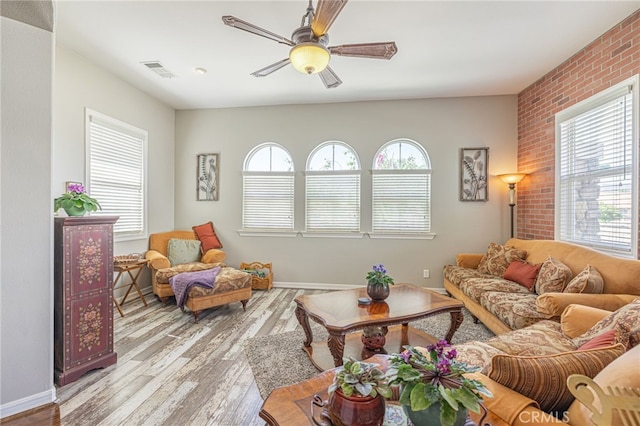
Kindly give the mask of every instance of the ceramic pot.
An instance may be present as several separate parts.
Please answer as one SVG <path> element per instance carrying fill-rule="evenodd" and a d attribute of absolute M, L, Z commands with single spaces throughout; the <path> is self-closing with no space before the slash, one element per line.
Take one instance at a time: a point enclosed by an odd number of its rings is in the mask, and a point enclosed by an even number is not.
<path fill-rule="evenodd" d="M 349 397 L 345 396 L 339 388 L 331 394 L 328 401 L 327 408 L 333 426 L 379 426 L 383 425 L 385 410 L 385 402 L 383 396 L 378 394 L 375 398 L 370 396 L 365 397 L 353 395 Z"/>
<path fill-rule="evenodd" d="M 410 406 L 403 405 L 403 408 L 408 417 L 415 426 L 441 426 L 440 417 L 440 411 L 441 407 L 439 402 L 436 402 L 424 410 L 416 411 L 411 410 Z M 462 408 L 458 412 L 453 426 L 464 426 L 467 418 L 467 410 Z"/>
<path fill-rule="evenodd" d="M 385 283 L 381 284 L 374 284 L 369 282 L 367 286 L 367 293 L 369 297 L 372 301 L 377 302 L 385 300 L 389 296 L 390 292 L 389 285 Z"/>
<path fill-rule="evenodd" d="M 70 206 L 72 207 L 68 207 L 64 208 L 64 209 L 68 216 L 83 216 L 85 215 L 87 211 L 82 207 Z"/>

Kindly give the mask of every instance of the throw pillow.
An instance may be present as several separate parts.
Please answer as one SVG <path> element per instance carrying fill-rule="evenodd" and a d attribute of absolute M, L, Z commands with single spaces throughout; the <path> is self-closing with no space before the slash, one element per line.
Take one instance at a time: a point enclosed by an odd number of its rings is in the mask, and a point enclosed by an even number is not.
<path fill-rule="evenodd" d="M 549 292 L 562 292 L 566 285 L 572 278 L 573 274 L 570 268 L 557 259 L 548 256 L 547 258 L 541 267 L 536 280 L 535 289 L 536 293 L 540 295 Z"/>
<path fill-rule="evenodd" d="M 579 351 L 585 350 L 602 348 L 614 345 L 617 343 L 622 343 L 626 347 L 628 343 L 628 334 L 626 334 L 626 340 L 624 333 L 620 333 L 619 330 L 613 329 L 601 333 L 596 336 L 578 348 Z"/>
<path fill-rule="evenodd" d="M 209 222 L 192 228 L 196 237 L 201 243 L 201 250 L 203 254 L 212 249 L 221 249 L 223 246 L 216 234 L 214 228 L 213 224 L 210 220 Z"/>
<path fill-rule="evenodd" d="M 168 243 L 167 256 L 170 262 L 171 266 L 192 262 L 197 262 L 200 258 L 200 251 L 201 245 L 200 241 L 196 240 L 174 239 L 170 239 Z"/>
<path fill-rule="evenodd" d="M 604 283 L 601 275 L 592 265 L 587 265 L 582 271 L 571 280 L 564 290 L 565 293 L 580 293 L 601 294 L 603 291 Z"/>
<path fill-rule="evenodd" d="M 542 410 L 548 412 L 563 412 L 568 408 L 574 398 L 565 384 L 570 374 L 581 374 L 592 378 L 610 363 L 625 352 L 625 347 L 621 343 L 606 348 L 581 351 L 566 352 L 553 355 L 526 357 L 528 356 L 497 355 L 492 358 L 490 370 L 488 376 L 495 381 L 513 390 L 538 402 Z"/>
<path fill-rule="evenodd" d="M 577 348 L 579 347 L 599 334 L 605 331 L 616 329 L 629 332 L 629 346 L 634 347 L 640 343 L 640 298 L 639 298 L 613 312 L 599 321 L 583 334 L 571 340 Z"/>
<path fill-rule="evenodd" d="M 527 253 L 525 250 L 521 250 L 511 246 L 503 246 L 497 243 L 491 242 L 485 254 L 480 261 L 477 270 L 482 273 L 502 277 L 510 263 L 515 260 L 525 260 Z"/>
<path fill-rule="evenodd" d="M 541 265 L 534 265 L 523 261 L 517 260 L 510 263 L 505 272 L 503 278 L 517 283 L 532 291 Z"/>

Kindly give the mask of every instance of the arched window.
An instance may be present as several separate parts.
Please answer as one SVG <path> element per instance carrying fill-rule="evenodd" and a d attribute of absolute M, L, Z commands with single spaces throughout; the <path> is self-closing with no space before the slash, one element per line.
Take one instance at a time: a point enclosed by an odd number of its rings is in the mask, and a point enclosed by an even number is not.
<path fill-rule="evenodd" d="M 315 232 L 360 232 L 360 191 L 361 167 L 355 151 L 345 143 L 337 141 L 330 141 L 321 144 L 312 151 L 308 158 L 306 170 L 306 231 Z"/>
<path fill-rule="evenodd" d="M 406 139 L 397 139 L 387 143 L 380 148 L 374 157 L 372 169 L 372 228 L 373 233 L 430 233 L 430 186 L 431 165 L 427 152 L 417 142 Z"/>
<path fill-rule="evenodd" d="M 294 225 L 294 168 L 291 155 L 281 146 L 275 143 L 264 143 L 254 148 L 245 158 L 243 170 L 243 215 L 242 222 L 243 230 L 284 231 L 293 231 Z"/>

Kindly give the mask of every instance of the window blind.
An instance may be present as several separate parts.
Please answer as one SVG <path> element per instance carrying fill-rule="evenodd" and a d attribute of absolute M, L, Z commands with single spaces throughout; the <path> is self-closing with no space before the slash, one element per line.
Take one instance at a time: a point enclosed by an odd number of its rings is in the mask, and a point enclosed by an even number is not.
<path fill-rule="evenodd" d="M 633 167 L 635 151 L 633 140 L 633 93 L 626 86 L 611 93 L 607 98 L 579 114 L 559 122 L 558 188 L 559 192 L 559 202 L 557 208 L 560 239 L 627 256 L 633 255 L 634 222 L 638 222 L 632 194 L 638 171 Z"/>
<path fill-rule="evenodd" d="M 145 234 L 145 218 L 144 175 L 146 132 L 139 129 L 123 128 L 117 120 L 112 121 L 105 117 L 98 117 L 94 115 L 89 115 L 88 132 L 88 179 L 91 196 L 98 200 L 103 209 L 95 214 L 120 216 L 118 220 L 114 225 L 114 234 L 116 238 L 122 238 L 140 236 Z"/>
<path fill-rule="evenodd" d="M 243 229 L 250 230 L 293 230 L 294 226 L 294 173 L 277 173 L 273 172 L 263 173 L 251 173 L 245 172 L 243 178 Z"/>
<path fill-rule="evenodd" d="M 353 173 L 342 172 L 307 172 L 306 181 L 306 231 L 343 232 L 356 232 L 360 230 L 360 172 Z"/>
<path fill-rule="evenodd" d="M 413 170 L 409 173 L 401 173 L 397 171 L 386 173 L 374 169 L 373 174 L 373 190 L 372 199 L 373 221 L 373 232 L 402 232 L 415 233 L 430 231 L 430 174 L 426 171 Z"/>

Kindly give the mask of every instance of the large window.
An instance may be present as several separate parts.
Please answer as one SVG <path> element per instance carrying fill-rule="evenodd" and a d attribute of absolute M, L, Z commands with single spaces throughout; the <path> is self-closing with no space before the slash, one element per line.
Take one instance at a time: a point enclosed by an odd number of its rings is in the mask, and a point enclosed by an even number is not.
<path fill-rule="evenodd" d="M 91 110 L 86 109 L 87 136 L 86 140 L 88 169 L 87 174 L 88 188 L 91 196 L 97 199 L 103 209 L 94 214 L 120 216 L 114 227 L 114 237 L 119 240 L 146 238 L 146 189 L 145 185 L 147 132 L 143 130 Z"/>
<path fill-rule="evenodd" d="M 638 170 L 637 159 L 638 130 L 638 76 L 610 89 L 556 115 L 556 238 L 626 257 L 637 258 L 637 228 L 638 218 L 637 195 Z"/>
<path fill-rule="evenodd" d="M 340 233 L 344 234 L 360 232 L 360 164 L 354 150 L 344 142 L 332 141 L 319 145 L 308 157 L 306 172 L 306 231 L 311 232 Z"/>
<path fill-rule="evenodd" d="M 283 147 L 274 143 L 265 143 L 253 149 L 245 159 L 243 177 L 243 217 L 242 222 L 244 231 L 265 231 L 269 232 L 284 231 L 293 231 L 294 225 L 294 168 L 291 156 Z"/>
<path fill-rule="evenodd" d="M 386 143 L 375 155 L 372 168 L 372 226 L 373 234 L 411 234 L 417 236 L 430 232 L 430 211 L 431 167 L 428 155 L 420 145 L 413 141 L 405 139 L 399 139 Z"/>

